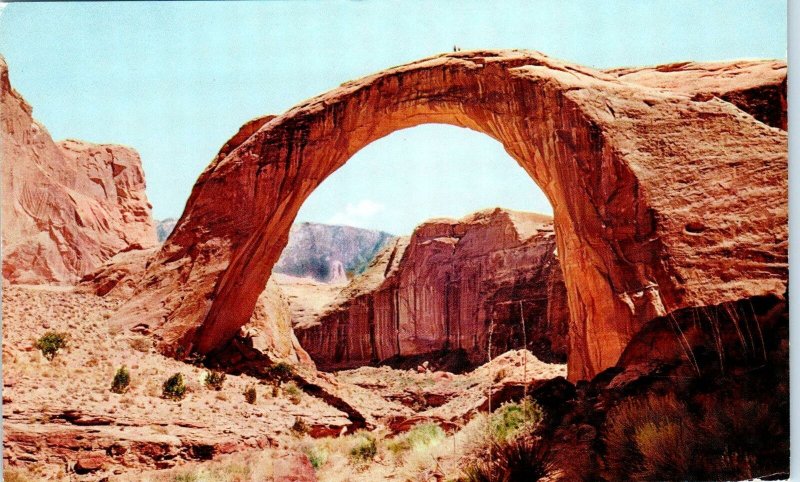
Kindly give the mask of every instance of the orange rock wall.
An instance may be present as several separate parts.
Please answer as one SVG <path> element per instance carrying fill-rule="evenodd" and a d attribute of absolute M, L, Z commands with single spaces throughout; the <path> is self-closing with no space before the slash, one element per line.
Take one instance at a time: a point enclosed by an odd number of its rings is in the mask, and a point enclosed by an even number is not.
<path fill-rule="evenodd" d="M 433 220 L 420 225 L 411 237 L 398 240 L 381 253 L 363 280 L 356 279 L 314 327 L 297 331 L 299 340 L 320 368 L 328 369 L 357 366 L 384 360 L 391 357 L 422 354 L 440 350 L 466 349 L 472 363 L 486 362 L 489 333 L 492 329 L 492 353 L 496 355 L 523 346 L 521 308 L 525 323 L 528 346 L 541 359 L 552 362 L 566 360 L 566 334 L 568 322 L 565 287 L 555 251 L 555 234 L 549 217 L 531 213 L 517 213 L 498 209 L 478 213 L 462 220 Z"/>

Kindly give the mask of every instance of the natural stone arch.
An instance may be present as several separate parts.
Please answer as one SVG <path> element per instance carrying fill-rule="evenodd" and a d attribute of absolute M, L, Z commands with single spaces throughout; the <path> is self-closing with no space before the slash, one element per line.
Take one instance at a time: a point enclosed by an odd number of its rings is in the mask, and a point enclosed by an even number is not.
<path fill-rule="evenodd" d="M 613 75 L 558 61 L 530 51 L 459 52 L 422 60 L 355 81 L 302 104 L 277 117 L 270 116 L 247 123 L 202 174 L 172 235 L 151 263 L 136 292 L 115 317 L 115 326 L 155 334 L 164 353 L 181 356 L 193 351 L 206 353 L 227 342 L 248 319 L 285 244 L 290 226 L 304 200 L 328 176 L 365 145 L 392 132 L 424 123 L 445 123 L 472 129 L 497 139 L 540 187 L 552 203 L 571 316 L 568 370 L 571 380 L 587 378 L 614 364 L 632 336 L 647 321 L 682 307 L 706 305 L 766 293 L 784 293 L 786 285 L 786 132 L 762 124 L 730 103 L 714 98 L 695 101 L 687 95 L 625 83 Z"/>

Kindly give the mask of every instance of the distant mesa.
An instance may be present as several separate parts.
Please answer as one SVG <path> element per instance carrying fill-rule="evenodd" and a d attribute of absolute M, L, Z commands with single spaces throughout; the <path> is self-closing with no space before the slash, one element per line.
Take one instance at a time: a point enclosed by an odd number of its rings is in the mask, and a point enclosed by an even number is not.
<path fill-rule="evenodd" d="M 158 241 L 159 243 L 163 243 L 167 238 L 173 230 L 177 222 L 177 218 L 167 218 L 156 222 L 156 230 Z"/>
<path fill-rule="evenodd" d="M 334 284 L 346 284 L 348 279 L 363 272 L 379 251 L 396 236 L 386 232 L 339 225 L 332 225 L 317 223 L 303 222 L 294 225 L 290 231 L 289 240 L 272 272 L 300 278 L 310 278 L 318 282 Z M 177 221 L 174 217 L 156 222 L 159 241 L 164 242 L 173 230 Z"/>

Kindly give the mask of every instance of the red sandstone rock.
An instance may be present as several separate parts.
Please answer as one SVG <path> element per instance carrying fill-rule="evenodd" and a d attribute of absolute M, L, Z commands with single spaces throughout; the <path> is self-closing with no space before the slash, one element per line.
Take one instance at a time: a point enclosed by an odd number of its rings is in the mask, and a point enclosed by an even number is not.
<path fill-rule="evenodd" d="M 292 328 L 292 315 L 287 298 L 277 281 L 271 279 L 260 296 L 249 323 L 242 327 L 242 335 L 250 339 L 251 346 L 274 361 L 286 361 L 294 364 L 298 363 L 313 366 L 313 361 L 299 344 Z M 128 299 L 133 293 L 135 287 L 144 275 L 147 266 L 157 251 L 157 247 L 149 249 L 136 249 L 119 253 L 107 261 L 98 269 L 82 278 L 79 288 L 97 295 L 123 299 Z"/>
<path fill-rule="evenodd" d="M 562 275 L 555 252 L 555 237 L 551 218 L 543 215 L 495 209 L 476 213 L 461 220 L 431 220 L 419 226 L 410 238 L 402 238 L 382 252 L 364 274 L 343 290 L 337 301 L 320 319 L 317 325 L 297 332 L 302 345 L 321 368 L 353 367 L 398 356 L 416 355 L 441 350 L 465 349 L 474 365 L 486 361 L 489 329 L 493 329 L 492 350 L 495 355 L 522 347 L 522 322 L 524 318 L 528 346 L 543 361 L 565 361 L 568 312 Z"/>
<path fill-rule="evenodd" d="M 55 143 L 45 128 L 33 119 L 31 106 L 10 86 L 6 61 L 0 57 L 0 155 L 2 159 L 2 217 L 3 277 L 15 283 L 73 283 L 115 254 L 133 246 L 150 247 L 156 244 L 155 229 L 145 191 L 145 180 L 139 156 L 134 150 L 124 146 L 95 144 L 72 140 Z"/>
<path fill-rule="evenodd" d="M 109 459 L 105 454 L 99 453 L 92 453 L 85 455 L 80 455 L 75 464 L 75 472 L 79 474 L 84 474 L 102 470 L 108 463 Z"/>
<path fill-rule="evenodd" d="M 442 55 L 390 69 L 347 84 L 306 102 L 269 121 L 226 156 L 218 156 L 199 178 L 177 227 L 151 265 L 133 297 L 112 321 L 120 329 L 144 325 L 159 336 L 161 352 L 211 351 L 230 340 L 247 321 L 286 242 L 290 227 L 305 198 L 328 176 L 364 146 L 396 130 L 432 122 L 452 124 L 482 132 L 498 140 L 539 185 L 553 204 L 558 252 L 562 261 L 570 315 L 569 378 L 585 379 L 615 364 L 630 339 L 650 320 L 685 307 L 713 305 L 757 295 L 784 294 L 787 283 L 787 132 L 770 127 L 724 99 L 643 85 L 619 79 L 619 75 L 563 62 L 532 51 L 473 51 Z M 774 83 L 755 74 L 754 83 Z M 685 82 L 707 82 L 690 76 Z"/>
<path fill-rule="evenodd" d="M 714 97 L 718 97 L 735 105 L 760 121 L 787 131 L 787 64 L 782 61 L 756 61 L 742 60 L 731 62 L 685 62 L 649 67 L 609 69 L 605 72 L 618 76 L 621 80 L 651 87 L 689 94 L 696 100 L 709 100 Z"/>

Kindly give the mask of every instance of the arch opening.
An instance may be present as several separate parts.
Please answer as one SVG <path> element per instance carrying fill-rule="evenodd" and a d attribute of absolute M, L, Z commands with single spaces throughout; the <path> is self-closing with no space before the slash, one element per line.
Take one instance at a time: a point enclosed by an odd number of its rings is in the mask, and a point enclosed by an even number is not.
<path fill-rule="evenodd" d="M 462 372 L 510 350 L 528 349 L 544 363 L 566 363 L 567 297 L 557 256 L 550 202 L 499 143 L 479 133 L 446 125 L 425 125 L 395 132 L 364 147 L 319 186 L 301 206 L 286 248 L 273 268 L 272 280 L 287 296 L 299 345 L 312 357 L 318 369 L 335 370 L 379 363 L 400 367 L 428 361 L 440 369 Z"/>

